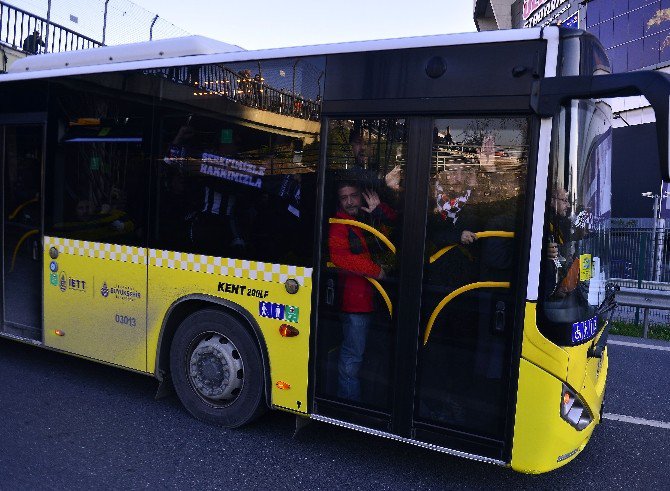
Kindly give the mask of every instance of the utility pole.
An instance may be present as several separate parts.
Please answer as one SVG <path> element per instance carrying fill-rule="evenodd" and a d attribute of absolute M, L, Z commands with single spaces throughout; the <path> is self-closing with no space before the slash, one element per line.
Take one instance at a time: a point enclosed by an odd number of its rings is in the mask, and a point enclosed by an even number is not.
<path fill-rule="evenodd" d="M 44 52 L 48 52 L 49 42 L 51 11 L 52 0 L 48 0 L 47 15 L 47 22 L 45 35 L 44 40 Z"/>
<path fill-rule="evenodd" d="M 103 25 L 102 40 L 102 44 L 104 47 L 106 40 L 106 29 L 107 25 L 108 5 L 110 0 L 105 0 L 104 8 Z"/>

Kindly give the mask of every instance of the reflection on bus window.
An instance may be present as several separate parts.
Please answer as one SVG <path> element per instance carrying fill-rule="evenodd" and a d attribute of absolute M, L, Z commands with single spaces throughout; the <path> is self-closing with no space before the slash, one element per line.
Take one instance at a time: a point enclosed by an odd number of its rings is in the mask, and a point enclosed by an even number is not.
<path fill-rule="evenodd" d="M 59 87 L 56 91 L 61 112 L 59 120 L 61 133 L 53 164 L 49 169 L 57 183 L 50 188 L 46 203 L 47 229 L 51 235 L 82 240 L 131 245 L 144 245 L 148 165 L 147 151 L 148 146 L 146 125 L 149 121 L 150 108 L 104 97 L 93 93 L 76 94 Z"/>
<path fill-rule="evenodd" d="M 162 113 L 159 142 L 160 154 L 154 161 L 157 178 L 156 201 L 157 223 L 150 236 L 150 243 L 157 248 L 219 256 L 286 264 L 311 265 L 313 236 L 317 162 L 319 153 L 320 111 L 324 64 L 323 57 L 166 68 L 146 71 L 160 82 L 162 98 L 157 109 Z"/>
<path fill-rule="evenodd" d="M 313 207 L 316 161 L 318 157 L 318 141 L 313 138 L 307 139 L 272 134 L 232 123 L 224 123 L 206 117 L 186 115 L 182 117 L 166 118 L 163 122 L 162 148 L 165 156 L 157 161 L 160 186 L 157 199 L 159 218 L 155 239 L 157 246 L 178 251 L 194 252 L 217 256 L 251 259 L 261 258 L 265 261 L 294 264 L 307 264 L 311 259 L 310 250 L 313 230 Z"/>
<path fill-rule="evenodd" d="M 169 82 L 172 90 L 179 86 L 184 89 L 181 95 L 176 91 L 169 94 L 170 98 L 182 98 L 190 95 L 206 100 L 216 98 L 254 109 L 307 120 L 320 121 L 322 88 L 325 65 L 322 57 L 311 58 L 268 60 L 222 64 L 184 66 L 145 70 L 145 74 L 163 78 Z"/>
<path fill-rule="evenodd" d="M 562 110 L 557 131 L 557 144 L 553 152 L 554 158 L 547 209 L 548 223 L 545 233 L 540 316 L 539 329 L 551 340 L 562 345 L 577 345 L 594 338 L 612 310 L 613 298 L 608 287 L 609 273 L 607 269 L 609 249 L 611 206 L 610 163 L 612 142 L 611 129 L 611 109 L 605 102 L 581 101 L 573 106 Z"/>

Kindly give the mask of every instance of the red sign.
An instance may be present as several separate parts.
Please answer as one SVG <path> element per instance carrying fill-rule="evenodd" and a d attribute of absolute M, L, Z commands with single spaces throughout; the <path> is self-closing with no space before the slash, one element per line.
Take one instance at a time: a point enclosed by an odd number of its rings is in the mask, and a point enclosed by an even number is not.
<path fill-rule="evenodd" d="M 524 0 L 523 7 L 523 19 L 525 20 L 529 18 L 533 12 L 547 2 L 549 0 Z"/>

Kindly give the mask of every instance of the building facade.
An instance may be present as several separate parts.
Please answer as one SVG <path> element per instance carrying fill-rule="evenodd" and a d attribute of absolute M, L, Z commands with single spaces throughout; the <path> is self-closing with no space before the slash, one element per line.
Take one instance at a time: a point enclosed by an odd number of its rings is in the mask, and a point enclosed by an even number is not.
<path fill-rule="evenodd" d="M 670 0 L 473 0 L 473 13 L 475 24 L 479 31 L 512 28 L 527 28 L 547 26 L 551 24 L 586 30 L 599 38 L 608 55 L 614 73 L 646 69 L 653 69 L 670 73 Z M 661 180 L 656 165 L 639 165 L 642 161 L 657 162 L 655 143 L 655 119 L 653 111 L 643 97 L 616 98 L 610 101 L 614 114 L 613 127 L 613 189 L 625 189 L 625 200 L 614 196 L 613 207 L 614 216 L 629 218 L 651 219 L 653 211 L 653 201 L 641 196 L 642 191 L 658 194 L 661 190 Z M 670 198 L 661 202 L 661 216 L 670 221 Z M 640 169 L 647 169 L 647 175 L 640 175 Z"/>

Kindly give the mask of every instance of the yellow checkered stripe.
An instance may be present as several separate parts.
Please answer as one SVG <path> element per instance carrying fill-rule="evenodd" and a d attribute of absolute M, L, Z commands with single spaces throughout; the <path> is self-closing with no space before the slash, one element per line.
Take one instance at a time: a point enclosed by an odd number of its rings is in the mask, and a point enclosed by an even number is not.
<path fill-rule="evenodd" d="M 285 265 L 237 259 L 208 256 L 197 254 L 142 248 L 127 246 L 59 238 L 45 237 L 45 248 L 56 247 L 60 254 L 64 254 L 103 259 L 129 263 L 140 264 L 171 269 L 270 282 L 285 283 L 289 278 L 296 279 L 301 286 L 311 286 L 312 268 Z"/>
<path fill-rule="evenodd" d="M 237 259 L 208 256 L 196 254 L 150 249 L 149 254 L 149 265 L 187 271 L 192 271 L 238 278 L 283 283 L 290 278 L 296 279 L 301 286 L 311 286 L 312 268 L 301 267 Z"/>
<path fill-rule="evenodd" d="M 64 254 L 76 256 L 102 259 L 137 264 L 147 265 L 146 249 L 137 247 L 69 239 L 50 237 L 44 236 L 44 242 L 45 250 L 55 246 L 60 254 Z"/>

